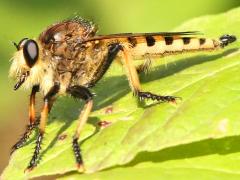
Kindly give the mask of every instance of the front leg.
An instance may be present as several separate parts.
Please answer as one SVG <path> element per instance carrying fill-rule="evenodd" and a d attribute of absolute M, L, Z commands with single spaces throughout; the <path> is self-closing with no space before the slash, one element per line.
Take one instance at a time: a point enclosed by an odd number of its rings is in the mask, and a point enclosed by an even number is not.
<path fill-rule="evenodd" d="M 36 119 L 35 114 L 35 98 L 36 94 L 39 90 L 39 85 L 35 85 L 34 87 L 33 85 L 32 91 L 30 96 L 29 111 L 29 124 L 28 124 L 24 133 L 20 139 L 18 140 L 16 144 L 12 146 L 11 150 L 11 154 L 16 150 L 22 147 L 26 142 L 30 136 L 33 130 L 37 127 L 39 123 L 39 119 Z"/>
<path fill-rule="evenodd" d="M 48 115 L 52 106 L 54 99 L 55 96 L 58 92 L 60 87 L 58 83 L 56 83 L 44 97 L 44 104 L 43 109 L 41 113 L 39 127 L 39 131 L 37 137 L 35 149 L 34 153 L 30 162 L 26 170 L 26 171 L 30 171 L 37 165 L 40 152 L 42 142 L 45 131 L 45 127 L 47 122 Z"/>
<path fill-rule="evenodd" d="M 80 152 L 80 148 L 78 144 L 78 140 L 81 132 L 87 120 L 92 108 L 93 104 L 93 99 L 92 101 L 93 96 L 89 90 L 86 87 L 82 86 L 72 86 L 67 89 L 67 93 L 74 97 L 79 99 L 83 99 L 85 102 L 85 103 L 84 107 L 79 116 L 78 121 L 77 129 L 73 137 L 72 145 L 73 147 L 73 151 L 75 156 L 77 168 L 80 170 L 78 171 L 84 171 L 83 160 Z"/>

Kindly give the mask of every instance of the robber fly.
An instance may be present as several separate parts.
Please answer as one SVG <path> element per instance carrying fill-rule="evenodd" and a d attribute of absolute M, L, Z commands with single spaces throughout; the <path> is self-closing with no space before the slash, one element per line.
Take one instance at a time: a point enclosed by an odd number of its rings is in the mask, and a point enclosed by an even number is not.
<path fill-rule="evenodd" d="M 32 89 L 30 97 L 29 114 L 29 124 L 21 139 L 12 147 L 12 152 L 21 147 L 25 144 L 31 133 L 35 128 L 39 129 L 36 139 L 36 146 L 31 160 L 26 170 L 32 170 L 37 164 L 49 113 L 53 104 L 57 97 L 66 94 L 85 101 L 85 104 L 78 118 L 78 123 L 75 134 L 73 135 L 72 146 L 78 169 L 83 170 L 83 160 L 80 151 L 78 140 L 84 125 L 86 122 L 93 106 L 93 95 L 90 90 L 103 76 L 115 59 L 120 59 L 122 64 L 125 68 L 130 87 L 134 94 L 141 100 L 150 99 L 162 102 L 171 102 L 177 99 L 173 96 L 163 96 L 142 90 L 140 84 L 138 73 L 147 69 L 150 63 L 145 63 L 151 59 L 163 56 L 191 51 L 199 51 L 220 49 L 235 41 L 236 37 L 232 35 L 223 35 L 217 40 L 206 38 L 196 38 L 197 32 L 170 32 L 142 33 L 134 34 L 130 33 L 106 35 L 96 35 L 97 29 L 94 24 L 81 18 L 77 17 L 51 25 L 44 31 L 40 35 L 37 39 L 24 38 L 18 44 L 14 43 L 17 49 L 12 61 L 9 75 L 17 80 L 14 90 L 22 86 Z M 35 118 L 35 94 L 40 91 L 43 95 L 44 104 L 39 118 Z M 142 65 L 137 67 L 134 63 L 134 59 L 145 59 Z"/>

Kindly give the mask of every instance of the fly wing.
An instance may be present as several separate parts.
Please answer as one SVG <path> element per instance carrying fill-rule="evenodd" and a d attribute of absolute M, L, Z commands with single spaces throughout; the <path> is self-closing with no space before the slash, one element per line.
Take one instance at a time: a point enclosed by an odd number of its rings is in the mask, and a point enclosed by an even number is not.
<path fill-rule="evenodd" d="M 184 32 L 161 32 L 145 33 L 123 33 L 117 34 L 103 35 L 99 35 L 92 37 L 89 38 L 85 41 L 92 41 L 97 40 L 110 39 L 127 38 L 133 38 L 133 37 L 137 38 L 149 36 L 190 36 L 202 34 L 198 31 L 186 31 Z"/>

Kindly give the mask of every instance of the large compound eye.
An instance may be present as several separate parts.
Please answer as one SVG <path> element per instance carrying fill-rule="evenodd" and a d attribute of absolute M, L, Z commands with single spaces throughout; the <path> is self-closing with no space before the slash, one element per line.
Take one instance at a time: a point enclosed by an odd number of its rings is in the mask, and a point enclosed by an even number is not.
<path fill-rule="evenodd" d="M 25 60 L 27 64 L 30 68 L 35 64 L 38 58 L 39 53 L 39 49 L 37 43 L 33 40 L 27 40 L 23 45 L 23 53 Z"/>

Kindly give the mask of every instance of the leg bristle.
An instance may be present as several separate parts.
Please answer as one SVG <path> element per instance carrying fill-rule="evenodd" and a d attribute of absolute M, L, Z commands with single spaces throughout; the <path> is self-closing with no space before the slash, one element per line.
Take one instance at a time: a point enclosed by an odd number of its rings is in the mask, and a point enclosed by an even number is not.
<path fill-rule="evenodd" d="M 35 150 L 31 160 L 26 170 L 29 171 L 30 171 L 37 165 L 39 158 L 38 160 L 41 148 L 41 145 L 43 137 L 43 133 L 40 132 L 37 138 L 36 143 Z"/>
<path fill-rule="evenodd" d="M 22 136 L 17 142 L 16 144 L 12 146 L 10 154 L 11 155 L 18 149 L 24 146 L 24 145 L 29 138 L 33 130 L 38 126 L 39 122 L 39 120 L 38 120 L 33 124 L 29 124 L 26 129 L 26 130 Z"/>
<path fill-rule="evenodd" d="M 79 145 L 78 144 L 78 138 L 74 137 L 73 140 L 72 144 L 73 150 L 75 157 L 76 163 L 79 170 L 80 167 L 80 170 L 82 166 L 83 168 L 83 162 L 81 154 Z"/>

